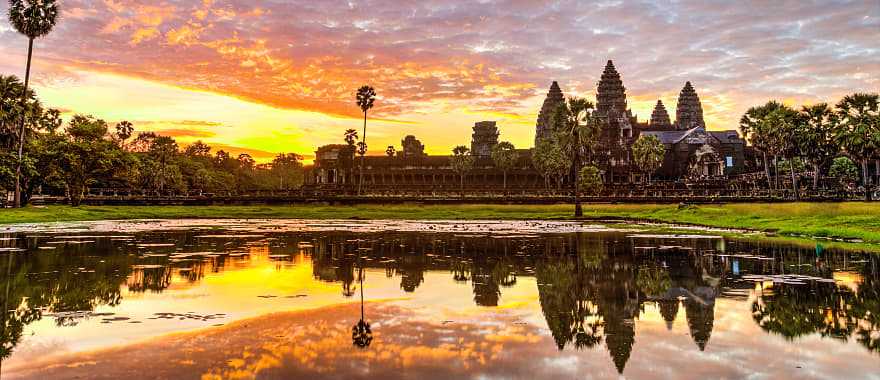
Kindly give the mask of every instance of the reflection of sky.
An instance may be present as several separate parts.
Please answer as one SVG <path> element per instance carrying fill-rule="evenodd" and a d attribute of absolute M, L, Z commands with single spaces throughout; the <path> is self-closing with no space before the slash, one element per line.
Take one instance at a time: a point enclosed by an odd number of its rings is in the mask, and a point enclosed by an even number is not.
<path fill-rule="evenodd" d="M 349 304 L 296 312 L 278 313 L 241 321 L 219 328 L 169 336 L 129 346 L 65 357 L 63 363 L 77 365 L 66 368 L 52 367 L 53 360 L 4 365 L 8 378 L 29 377 L 57 378 L 60 374 L 117 378 L 125 374 L 149 372 L 150 376 L 173 378 L 250 378 L 256 375 L 273 378 L 412 378 L 435 379 L 462 378 L 571 378 L 577 376 L 612 379 L 618 374 L 603 344 L 587 351 L 557 350 L 543 323 L 521 323 L 521 313 L 533 313 L 533 304 L 518 308 L 487 309 L 480 317 L 462 317 L 481 308 L 467 305 L 450 311 L 442 307 L 429 313 L 420 313 L 422 307 L 399 302 L 367 303 L 366 318 L 373 326 L 374 342 L 367 350 L 358 350 L 351 346 L 350 329 L 359 317 L 358 304 Z M 796 345 L 764 333 L 750 320 L 745 302 L 720 299 L 716 304 L 716 327 L 706 351 L 701 353 L 688 335 L 687 323 L 681 313 L 669 331 L 655 308 L 648 306 L 637 323 L 636 340 L 624 373 L 629 378 L 740 378 L 754 376 L 761 378 L 858 378 L 876 376 L 880 367 L 877 359 L 859 346 L 812 337 L 798 340 Z"/>
<path fill-rule="evenodd" d="M 516 378 L 593 376 L 600 379 L 618 376 L 605 342 L 588 350 L 557 349 L 541 306 L 536 277 L 518 275 L 513 287 L 502 287 L 497 307 L 476 306 L 472 282 L 455 282 L 449 270 L 428 271 L 413 294 L 402 291 L 400 272 L 389 278 L 384 269 L 367 269 L 364 292 L 367 302 L 367 321 L 372 324 L 375 339 L 367 351 L 351 349 L 351 326 L 358 320 L 357 296 L 344 298 L 341 283 L 315 280 L 311 257 L 295 253 L 288 262 L 272 261 L 265 236 L 253 234 L 247 246 L 250 256 L 227 261 L 224 270 L 216 273 L 206 267 L 205 276 L 192 283 L 176 272 L 170 285 L 160 293 L 136 293 L 123 288 L 123 302 L 115 307 L 100 306 L 96 311 L 132 319 L 103 324 L 97 316 L 73 326 L 58 328 L 50 316 L 27 327 L 12 357 L 3 362 L 4 378 L 50 378 L 100 375 L 110 378 L 149 370 L 150 375 L 171 378 L 196 378 L 204 374 L 226 377 L 250 377 L 256 374 L 268 377 L 340 378 L 364 377 L 385 378 L 406 377 L 443 378 L 480 377 Z M 654 303 L 646 301 L 635 323 L 635 340 L 623 374 L 631 378 L 741 378 L 755 375 L 760 378 L 859 378 L 880 373 L 880 361 L 852 338 L 845 342 L 811 335 L 791 341 L 765 332 L 752 319 L 751 308 L 754 292 L 747 298 L 715 298 L 711 335 L 704 352 L 697 349 L 682 306 L 669 328 Z M 149 319 L 160 312 L 208 314 L 225 313 L 224 317 L 208 321 Z M 865 280 L 858 272 L 840 271 L 833 274 L 838 284 L 855 289 Z M 217 236 L 210 238 L 199 232 L 202 239 L 217 239 L 217 246 L 236 251 Z M 174 252 L 174 247 L 151 247 L 146 250 Z M 311 249 L 290 244 L 288 252 Z M 743 260 L 743 270 L 748 271 L 748 260 Z"/>

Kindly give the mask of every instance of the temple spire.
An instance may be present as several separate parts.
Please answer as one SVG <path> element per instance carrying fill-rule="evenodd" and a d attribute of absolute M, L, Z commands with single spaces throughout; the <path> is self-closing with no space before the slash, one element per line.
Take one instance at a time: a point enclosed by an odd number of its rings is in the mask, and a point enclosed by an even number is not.
<path fill-rule="evenodd" d="M 565 101 L 563 92 L 556 81 L 553 81 L 548 92 L 538 116 L 536 126 L 535 145 L 537 146 L 538 140 L 545 138 L 549 138 L 551 134 L 553 126 L 553 116 L 559 105 Z"/>
<path fill-rule="evenodd" d="M 666 109 L 661 100 L 658 100 L 656 105 L 652 113 L 650 123 L 650 127 L 653 129 L 666 129 L 671 128 L 672 124 L 670 118 Z"/>
<path fill-rule="evenodd" d="M 699 98 L 691 83 L 688 80 L 680 93 L 677 104 L 676 117 L 676 127 L 680 130 L 686 130 L 698 127 L 705 127 L 705 123 L 703 117 L 703 112 Z"/>
<path fill-rule="evenodd" d="M 625 91 L 621 78 L 612 61 L 609 60 L 604 69 L 598 86 L 597 95 L 597 111 L 601 114 L 608 116 L 615 115 L 619 115 L 625 113 L 627 107 Z"/>

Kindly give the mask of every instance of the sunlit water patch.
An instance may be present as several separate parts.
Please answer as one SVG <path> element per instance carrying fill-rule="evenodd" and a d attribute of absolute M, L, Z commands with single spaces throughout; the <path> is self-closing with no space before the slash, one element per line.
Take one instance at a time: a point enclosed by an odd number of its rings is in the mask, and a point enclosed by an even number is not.
<path fill-rule="evenodd" d="M 665 234 L 649 230 L 565 222 L 491 222 L 202 220 L 69 223 L 15 226 L 0 238 L 0 289 L 3 295 L 2 378 L 227 378 L 231 377 L 308 378 L 571 378 L 578 377 L 615 378 L 620 374 L 633 378 L 876 378 L 880 372 L 880 260 L 873 255 L 731 239 L 705 234 Z"/>

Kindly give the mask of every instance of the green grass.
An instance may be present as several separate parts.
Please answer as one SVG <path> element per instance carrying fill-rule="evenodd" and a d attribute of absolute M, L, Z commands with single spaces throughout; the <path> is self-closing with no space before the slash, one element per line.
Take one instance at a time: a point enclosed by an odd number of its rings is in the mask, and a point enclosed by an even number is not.
<path fill-rule="evenodd" d="M 324 205 L 268 206 L 84 206 L 80 207 L 56 206 L 0 210 L 0 224 L 63 221 L 130 219 L 230 218 L 379 219 L 570 219 L 573 211 L 572 205 L 438 205 L 394 204 L 385 205 L 328 206 Z M 771 231 L 783 236 L 806 237 L 814 236 L 859 239 L 869 244 L 880 244 L 880 203 L 847 202 L 843 203 L 796 203 L 701 205 L 679 209 L 677 205 L 635 204 L 590 204 L 584 206 L 585 218 L 620 218 L 691 224 L 715 227 Z"/>

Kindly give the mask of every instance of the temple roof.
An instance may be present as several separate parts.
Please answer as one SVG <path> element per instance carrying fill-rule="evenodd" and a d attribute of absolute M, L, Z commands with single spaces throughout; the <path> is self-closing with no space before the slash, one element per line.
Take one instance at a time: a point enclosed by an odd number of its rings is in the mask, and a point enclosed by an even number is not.
<path fill-rule="evenodd" d="M 597 111 L 601 114 L 607 115 L 614 114 L 621 114 L 626 112 L 626 100 L 625 89 L 620 76 L 613 64 L 609 59 L 604 69 L 599 82 L 597 92 Z"/>
<path fill-rule="evenodd" d="M 652 113 L 650 123 L 649 125 L 654 128 L 666 128 L 671 127 L 672 124 L 670 118 L 666 109 L 661 100 L 658 100 Z"/>
<path fill-rule="evenodd" d="M 681 91 L 677 102 L 676 117 L 676 125 L 678 129 L 688 129 L 696 127 L 705 126 L 703 116 L 703 112 L 699 98 L 690 81 L 688 81 Z"/>
<path fill-rule="evenodd" d="M 557 107 L 565 101 L 564 94 L 556 81 L 553 81 L 548 92 L 538 116 L 536 124 L 536 145 L 538 139 L 543 138 L 548 136 L 552 127 L 553 121 L 552 119 Z"/>

